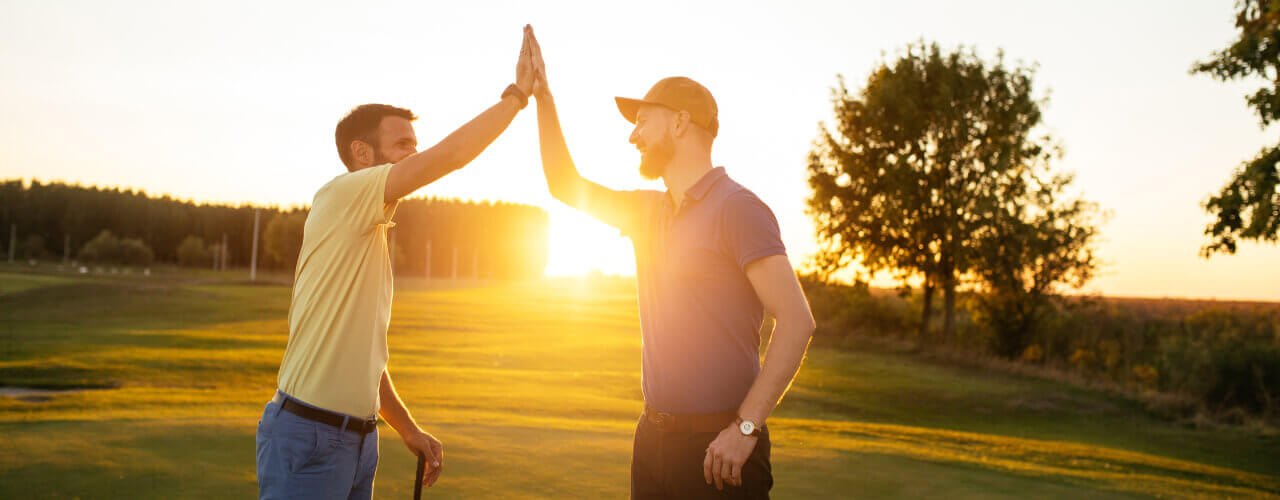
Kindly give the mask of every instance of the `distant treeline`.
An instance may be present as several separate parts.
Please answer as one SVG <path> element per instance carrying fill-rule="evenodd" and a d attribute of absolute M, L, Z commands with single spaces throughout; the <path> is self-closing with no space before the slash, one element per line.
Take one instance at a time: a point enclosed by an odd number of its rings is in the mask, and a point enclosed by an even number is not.
<path fill-rule="evenodd" d="M 20 180 L 0 180 L 0 248 L 6 258 L 10 252 L 10 228 L 16 225 L 17 244 L 14 252 L 18 258 L 62 258 L 69 248 L 70 259 L 101 257 L 90 242 L 109 240 L 145 245 L 156 261 L 194 265 L 211 265 L 225 236 L 228 266 L 249 266 L 256 210 L 261 210 L 258 267 L 288 271 L 295 266 L 307 209 L 203 204 L 148 195 L 141 191 L 32 181 L 28 186 Z M 434 198 L 401 200 L 394 219 L 395 265 L 397 272 L 424 275 L 430 241 L 432 277 L 470 277 L 513 279 L 541 276 L 547 260 L 548 214 L 539 208 L 519 204 L 464 201 Z"/>

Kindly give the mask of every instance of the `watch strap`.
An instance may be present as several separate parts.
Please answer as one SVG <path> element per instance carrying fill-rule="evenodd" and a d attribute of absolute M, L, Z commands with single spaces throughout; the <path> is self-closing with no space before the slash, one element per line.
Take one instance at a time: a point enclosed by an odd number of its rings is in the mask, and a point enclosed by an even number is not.
<path fill-rule="evenodd" d="M 505 99 L 508 95 L 512 95 L 516 96 L 519 102 L 519 109 L 524 109 L 528 104 L 529 98 L 516 84 L 511 84 L 502 92 L 501 98 Z"/>

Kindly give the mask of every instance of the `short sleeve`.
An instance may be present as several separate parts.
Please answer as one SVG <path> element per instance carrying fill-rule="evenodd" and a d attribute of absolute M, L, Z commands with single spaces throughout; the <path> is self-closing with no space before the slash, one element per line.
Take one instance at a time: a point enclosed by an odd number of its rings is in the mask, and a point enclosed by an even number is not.
<path fill-rule="evenodd" d="M 327 195 L 336 207 L 345 207 L 343 219 L 355 229 L 362 232 L 380 225 L 390 224 L 398 202 L 384 203 L 386 181 L 393 165 L 388 163 L 359 170 L 342 175 L 331 184 L 331 190 Z"/>
<path fill-rule="evenodd" d="M 728 195 L 723 206 L 721 240 L 722 247 L 741 269 L 745 269 L 748 264 L 763 257 L 786 254 L 785 247 L 781 239 L 779 226 L 773 213 L 755 194 L 747 189 Z"/>

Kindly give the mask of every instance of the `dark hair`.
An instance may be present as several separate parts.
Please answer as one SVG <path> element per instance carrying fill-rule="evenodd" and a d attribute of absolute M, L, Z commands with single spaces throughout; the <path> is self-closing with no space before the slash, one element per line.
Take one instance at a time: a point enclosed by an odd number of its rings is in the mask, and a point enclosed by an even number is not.
<path fill-rule="evenodd" d="M 410 110 L 384 104 L 364 104 L 354 108 L 343 118 L 338 122 L 335 132 L 335 140 L 340 158 L 349 170 L 354 168 L 355 162 L 350 149 L 350 143 L 355 140 L 362 140 L 377 149 L 377 132 L 383 118 L 390 116 L 397 116 L 412 121 L 417 118 Z"/>

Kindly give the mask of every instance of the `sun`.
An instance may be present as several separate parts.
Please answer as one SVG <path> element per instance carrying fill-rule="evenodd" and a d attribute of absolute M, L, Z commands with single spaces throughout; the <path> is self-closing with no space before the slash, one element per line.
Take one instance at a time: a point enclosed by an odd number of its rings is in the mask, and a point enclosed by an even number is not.
<path fill-rule="evenodd" d="M 635 275 L 634 256 L 630 240 L 622 236 L 618 230 L 596 220 L 588 215 L 562 205 L 547 207 L 550 217 L 549 240 L 549 254 L 546 276 L 565 276 L 582 275 L 594 271 L 612 275 Z"/>

